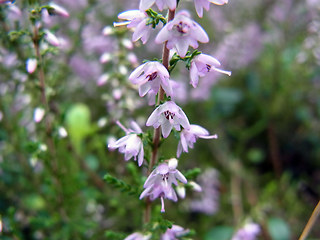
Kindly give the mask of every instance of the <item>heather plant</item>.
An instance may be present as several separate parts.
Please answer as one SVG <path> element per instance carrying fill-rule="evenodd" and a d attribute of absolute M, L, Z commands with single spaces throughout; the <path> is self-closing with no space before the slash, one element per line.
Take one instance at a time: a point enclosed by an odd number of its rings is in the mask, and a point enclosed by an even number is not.
<path fill-rule="evenodd" d="M 319 45 L 317 40 L 319 27 L 319 5 L 317 1 L 269 0 L 246 1 L 206 0 L 78 0 L 70 1 L 18 0 L 0 2 L 0 239 L 82 239 L 161 240 L 184 239 L 224 240 L 259 239 L 319 239 L 319 166 Z"/>

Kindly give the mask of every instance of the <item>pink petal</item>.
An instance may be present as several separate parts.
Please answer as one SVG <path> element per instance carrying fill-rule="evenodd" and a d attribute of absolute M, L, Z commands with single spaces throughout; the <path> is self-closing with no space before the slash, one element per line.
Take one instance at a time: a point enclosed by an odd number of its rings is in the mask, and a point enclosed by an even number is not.
<path fill-rule="evenodd" d="M 146 126 L 151 126 L 155 124 L 159 119 L 159 116 L 161 113 L 159 109 L 161 105 L 155 109 L 149 117 L 146 123 Z"/>
<path fill-rule="evenodd" d="M 177 169 L 174 175 L 179 181 L 185 184 L 187 183 L 187 180 L 183 174 L 178 170 Z"/>
<path fill-rule="evenodd" d="M 165 121 L 164 125 L 163 123 L 161 127 L 163 137 L 166 138 L 168 137 L 172 129 L 172 126 L 169 121 Z"/>
<path fill-rule="evenodd" d="M 125 11 L 119 14 L 118 17 L 119 19 L 128 20 L 132 20 L 138 17 L 143 17 L 144 15 L 144 13 L 139 10 L 127 10 L 129 11 Z"/>
<path fill-rule="evenodd" d="M 193 62 L 195 61 L 192 61 L 190 69 L 190 84 L 195 88 L 197 87 L 199 79 L 198 72 L 198 70 L 195 63 Z"/>
<path fill-rule="evenodd" d="M 187 40 L 182 38 L 180 39 L 176 42 L 175 47 L 179 56 L 183 58 L 183 56 L 184 58 L 188 50 L 189 45 Z"/>
<path fill-rule="evenodd" d="M 156 37 L 155 42 L 159 44 L 160 44 L 168 40 L 168 38 L 169 40 L 172 34 L 168 31 L 167 26 L 166 26 L 162 28 Z"/>
<path fill-rule="evenodd" d="M 141 11 L 145 11 L 151 7 L 154 3 L 156 0 L 141 0 L 140 3 L 139 8 Z"/>
<path fill-rule="evenodd" d="M 167 5 L 170 10 L 175 10 L 176 9 L 176 5 L 177 1 L 175 0 L 166 0 Z"/>
<path fill-rule="evenodd" d="M 203 8 L 201 4 L 201 1 L 199 0 L 194 0 L 195 8 L 197 13 L 200 18 L 202 18 L 203 14 Z"/>
<path fill-rule="evenodd" d="M 144 158 L 144 153 L 143 144 L 141 144 L 140 153 L 139 151 L 138 160 L 138 166 L 140 167 L 142 165 Z"/>
<path fill-rule="evenodd" d="M 136 81 L 139 76 L 143 73 L 143 68 L 145 67 L 146 63 L 143 64 L 138 67 L 131 73 L 129 77 L 129 81 L 134 82 Z M 134 84 L 136 84 L 135 82 Z"/>
<path fill-rule="evenodd" d="M 151 88 L 151 86 L 149 82 L 146 83 L 141 85 L 140 84 L 139 91 L 139 96 L 142 97 L 146 95 L 147 93 Z"/>
<path fill-rule="evenodd" d="M 218 5 L 223 5 L 228 3 L 228 0 L 208 0 L 212 3 Z"/>
<path fill-rule="evenodd" d="M 146 23 L 147 19 L 145 19 L 139 23 L 134 32 L 132 37 L 132 41 L 134 41 L 134 42 L 138 40 L 144 36 L 148 31 L 149 26 L 146 25 Z"/>
<path fill-rule="evenodd" d="M 205 31 L 198 23 L 194 22 L 195 26 L 196 25 L 191 32 L 192 37 L 193 37 L 200 42 L 205 43 L 209 42 L 209 38 L 206 32 Z"/>

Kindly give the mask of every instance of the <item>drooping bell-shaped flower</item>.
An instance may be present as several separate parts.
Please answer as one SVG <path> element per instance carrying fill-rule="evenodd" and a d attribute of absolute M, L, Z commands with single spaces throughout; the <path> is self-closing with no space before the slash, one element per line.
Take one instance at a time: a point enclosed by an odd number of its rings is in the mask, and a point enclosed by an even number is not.
<path fill-rule="evenodd" d="M 206 54 L 199 54 L 192 59 L 190 69 L 190 83 L 194 88 L 197 87 L 199 81 L 199 77 L 203 77 L 210 72 L 214 71 L 218 72 L 231 76 L 231 71 L 228 71 L 217 68 L 217 67 L 221 65 L 219 61 L 215 58 Z"/>
<path fill-rule="evenodd" d="M 163 104 L 157 107 L 152 113 L 149 117 L 146 123 L 146 126 L 152 126 L 155 128 L 161 127 L 163 137 L 166 138 L 168 137 L 173 127 L 178 131 L 182 130 L 181 129 L 181 125 L 184 129 L 188 129 L 190 128 L 190 124 L 188 119 L 183 110 L 172 101 L 168 101 Z"/>
<path fill-rule="evenodd" d="M 147 196 L 153 201 L 154 199 L 159 198 L 161 199 L 162 209 L 161 207 L 161 212 L 165 212 L 164 202 L 164 198 L 166 198 L 176 202 L 178 199 L 175 191 L 172 186 L 172 184 L 177 186 L 178 184 L 177 180 L 185 184 L 187 183 L 187 180 L 180 171 L 176 169 L 178 163 L 177 159 L 172 158 L 167 163 L 163 163 L 156 167 L 151 173 L 145 182 L 144 185 L 145 190 L 141 193 L 140 198 L 141 199 Z"/>
<path fill-rule="evenodd" d="M 172 225 L 172 228 L 168 228 L 165 233 L 161 235 L 160 240 L 177 240 L 181 238 L 179 237 L 182 237 L 189 232 L 189 230 L 177 225 Z"/>
<path fill-rule="evenodd" d="M 218 5 L 223 5 L 228 3 L 228 0 L 194 0 L 194 2 L 196 10 L 197 13 L 200 18 L 203 16 L 203 8 L 207 11 L 209 11 L 210 6 L 210 2 L 211 3 Z"/>
<path fill-rule="evenodd" d="M 176 5 L 177 1 L 175 0 L 141 0 L 140 2 L 139 9 L 142 11 L 146 11 L 148 9 L 155 3 L 159 9 L 161 11 L 166 8 L 169 8 L 170 10 L 174 10 L 176 9 Z"/>
<path fill-rule="evenodd" d="M 117 23 L 113 23 L 115 27 L 119 26 L 123 26 L 127 25 L 127 28 L 135 30 L 133 32 L 132 41 L 134 42 L 139 40 L 140 38 L 144 45 L 145 44 L 149 38 L 150 34 L 152 30 L 152 25 L 147 25 L 148 18 L 149 18 L 146 12 L 138 10 L 130 10 L 123 12 L 118 15 L 118 18 L 127 21 Z"/>
<path fill-rule="evenodd" d="M 167 41 L 167 49 L 175 49 L 180 57 L 185 57 L 189 46 L 196 48 L 198 47 L 198 41 L 206 44 L 209 40 L 208 36 L 202 27 L 197 23 L 190 18 L 190 14 L 186 11 L 182 11 L 177 13 L 174 19 L 166 24 L 161 30 L 158 34 L 155 40 L 156 43 L 162 43 Z"/>
<path fill-rule="evenodd" d="M 210 139 L 218 138 L 217 134 L 211 135 L 209 135 L 209 132 L 204 128 L 198 125 L 191 124 L 189 129 L 183 129 L 180 133 L 180 140 L 178 144 L 177 153 L 177 157 L 181 157 L 180 156 L 183 150 L 183 152 L 188 152 L 188 147 L 191 148 L 193 148 L 195 141 L 196 143 L 197 138 Z"/>
<path fill-rule="evenodd" d="M 130 82 L 134 84 L 139 85 L 139 95 L 142 97 L 149 93 L 149 98 L 151 99 L 155 97 L 159 90 L 161 85 L 164 90 L 167 96 L 172 96 L 172 88 L 169 79 L 169 73 L 167 69 L 160 63 L 155 61 L 151 61 L 141 65 L 133 71 L 129 77 Z M 153 104 L 150 101 L 149 104 Z"/>
<path fill-rule="evenodd" d="M 108 144 L 108 148 L 112 150 L 118 148 L 119 148 L 119 152 L 123 153 L 125 156 L 125 160 L 127 161 L 133 157 L 136 162 L 138 156 L 138 165 L 141 166 L 143 162 L 144 158 L 144 152 L 142 139 L 137 135 L 142 133 L 141 129 L 136 122 L 132 121 L 131 124 L 132 129 L 127 129 L 124 127 L 118 122 L 117 123 L 126 133 L 126 135 L 115 142 Z"/>

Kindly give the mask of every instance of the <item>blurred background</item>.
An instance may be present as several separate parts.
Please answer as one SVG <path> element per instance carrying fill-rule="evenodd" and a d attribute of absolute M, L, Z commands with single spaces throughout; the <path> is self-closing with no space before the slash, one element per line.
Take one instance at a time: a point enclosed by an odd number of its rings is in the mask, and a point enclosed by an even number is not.
<path fill-rule="evenodd" d="M 129 74 L 146 59 L 161 58 L 162 46 L 154 43 L 154 38 L 161 26 L 156 29 L 146 45 L 131 42 L 132 33 L 123 27 L 113 29 L 112 25 L 121 11 L 138 8 L 140 1 L 80 0 L 66 1 L 57 0 L 53 2 L 66 9 L 70 16 L 57 13 L 53 15 L 44 8 L 37 14 L 31 10 L 50 3 L 46 1 L 17 1 L 13 4 L 0 4 L 0 220 L 0 239 L 121 239 L 133 232 L 141 230 L 144 202 L 137 199 L 142 190 L 146 168 L 141 169 L 131 160 L 127 163 L 118 151 L 110 152 L 106 145 L 125 134 L 114 122 L 118 120 L 127 127 L 130 120 L 135 119 L 145 132 L 152 131 L 145 127 L 145 121 L 154 108 L 138 97 L 138 90 L 127 81 Z M 230 0 L 227 5 L 219 6 L 212 4 L 201 20 L 195 13 L 193 1 L 180 0 L 179 9 L 189 9 L 192 16 L 208 33 L 211 42 L 200 45 L 200 50 L 217 58 L 222 64 L 221 68 L 232 71 L 231 78 L 215 72 L 200 79 L 198 89 L 190 87 L 188 72 L 181 63 L 173 72 L 172 78 L 178 82 L 177 101 L 187 115 L 191 123 L 200 125 L 220 136 L 217 140 L 198 140 L 194 148 L 180 157 L 179 169 L 202 187 L 202 193 L 194 191 L 189 187 L 185 198 L 176 203 L 167 200 L 165 218 L 185 228 L 196 230 L 193 239 L 216 240 L 230 239 L 233 233 L 247 222 L 257 222 L 262 229 L 258 239 L 284 240 L 298 239 L 319 199 L 320 191 L 320 34 L 320 2 L 316 0 L 299 1 L 295 0 Z M 26 70 L 26 61 L 38 58 L 34 42 L 35 26 L 42 31 L 46 29 L 55 35 L 59 44 L 54 44 L 40 34 L 41 39 L 39 49 L 42 59 L 34 73 Z M 175 157 L 178 140 L 173 133 L 159 150 L 164 159 Z M 47 105 L 41 99 L 41 85 L 39 81 L 41 70 L 44 74 Z M 311 232 L 309 239 L 320 239 L 319 221 Z M 159 215 L 160 203 L 156 200 L 154 206 L 154 216 Z M 117 191 L 125 185 L 128 191 Z"/>

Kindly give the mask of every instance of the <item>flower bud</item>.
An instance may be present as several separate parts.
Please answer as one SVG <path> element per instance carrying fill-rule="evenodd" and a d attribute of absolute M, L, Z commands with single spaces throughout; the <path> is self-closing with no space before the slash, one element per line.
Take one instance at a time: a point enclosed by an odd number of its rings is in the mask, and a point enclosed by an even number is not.
<path fill-rule="evenodd" d="M 37 60 L 33 58 L 29 59 L 26 61 L 26 69 L 29 74 L 31 74 L 36 70 L 37 66 Z"/>

